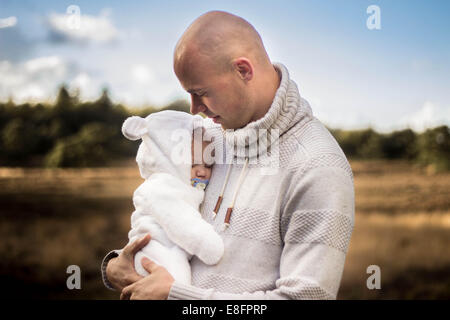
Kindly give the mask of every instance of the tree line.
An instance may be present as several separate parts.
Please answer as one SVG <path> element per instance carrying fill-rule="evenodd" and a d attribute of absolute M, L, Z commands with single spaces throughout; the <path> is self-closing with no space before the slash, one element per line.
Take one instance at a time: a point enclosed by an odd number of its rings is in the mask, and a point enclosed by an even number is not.
<path fill-rule="evenodd" d="M 421 133 L 417 133 L 410 129 L 399 130 L 388 133 L 379 133 L 371 128 L 349 131 L 337 129 L 330 129 L 330 131 L 336 139 L 347 156 L 351 159 L 387 159 L 391 160 L 398 159 L 403 159 L 424 167 L 430 167 L 436 171 L 446 171 L 450 170 L 450 129 L 445 125 L 428 129 Z"/>
<path fill-rule="evenodd" d="M 144 117 L 153 112 L 166 109 L 190 112 L 187 101 L 176 101 L 162 109 L 148 108 L 130 109 L 120 104 L 113 104 L 105 89 L 98 100 L 90 102 L 80 102 L 77 96 L 70 95 L 67 89 L 63 86 L 59 90 L 55 104 L 14 104 L 11 100 L 5 103 L 0 103 L 0 166 L 74 167 L 85 167 L 108 166 L 115 161 L 135 156 L 138 146 L 125 139 L 121 133 L 121 125 L 129 115 L 138 115 Z M 438 170 L 450 170 L 450 131 L 446 125 L 427 130 L 420 134 L 408 129 L 382 134 L 370 128 L 362 130 L 350 130 L 330 129 L 330 131 L 350 159 L 402 159 L 426 166 L 432 166 Z"/>

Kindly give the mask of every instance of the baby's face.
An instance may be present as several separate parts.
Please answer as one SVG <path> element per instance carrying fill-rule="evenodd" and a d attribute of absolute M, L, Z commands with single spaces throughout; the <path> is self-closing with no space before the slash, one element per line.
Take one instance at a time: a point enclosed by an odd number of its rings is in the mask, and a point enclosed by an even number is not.
<path fill-rule="evenodd" d="M 196 178 L 203 180 L 209 180 L 211 175 L 212 166 L 203 163 L 201 164 L 193 164 L 191 170 L 191 179 Z"/>
<path fill-rule="evenodd" d="M 208 165 L 203 158 L 203 153 L 205 149 L 209 144 L 210 143 L 206 141 L 202 141 L 202 162 L 200 163 L 194 163 L 194 149 L 192 149 L 192 160 L 191 175 L 191 179 L 197 178 L 198 179 L 205 180 L 209 180 L 211 176 L 212 166 L 212 164 Z"/>

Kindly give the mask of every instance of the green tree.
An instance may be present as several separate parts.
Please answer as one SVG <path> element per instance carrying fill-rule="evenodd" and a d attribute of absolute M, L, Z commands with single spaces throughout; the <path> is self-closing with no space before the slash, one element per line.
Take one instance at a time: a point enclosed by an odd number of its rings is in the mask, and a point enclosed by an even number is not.
<path fill-rule="evenodd" d="M 98 166 L 106 166 L 112 155 L 108 151 L 107 146 L 114 133 L 113 129 L 101 123 L 89 123 L 82 128 L 77 134 L 58 140 L 54 148 L 50 151 L 45 160 L 46 167 L 75 167 Z"/>
<path fill-rule="evenodd" d="M 381 158 L 384 156 L 382 146 L 382 136 L 369 127 L 368 129 L 360 130 L 349 131 L 343 130 L 330 130 L 333 136 L 334 136 L 346 155 L 346 156 L 354 158 L 364 159 Z"/>
<path fill-rule="evenodd" d="M 414 159 L 417 155 L 417 136 L 415 132 L 410 129 L 406 129 L 399 131 L 395 131 L 382 137 L 382 147 L 384 156 L 389 159 L 405 159 L 410 160 Z"/>
<path fill-rule="evenodd" d="M 9 121 L 8 123 L 3 129 L 1 133 L 1 137 L 3 150 L 3 154 L 9 161 L 14 160 L 20 160 L 31 154 L 35 152 L 38 141 L 38 136 L 36 133 L 36 128 L 33 124 L 26 122 L 20 118 L 16 118 Z"/>
<path fill-rule="evenodd" d="M 446 125 L 427 130 L 418 136 L 418 148 L 419 152 L 417 160 L 420 164 L 430 166 L 437 171 L 441 171 L 450 170 L 450 130 Z"/>

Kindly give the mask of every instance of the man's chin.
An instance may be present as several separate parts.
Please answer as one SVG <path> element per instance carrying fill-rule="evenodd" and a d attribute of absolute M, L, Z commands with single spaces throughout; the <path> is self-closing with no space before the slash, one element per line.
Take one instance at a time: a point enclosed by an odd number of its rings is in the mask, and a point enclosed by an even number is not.
<path fill-rule="evenodd" d="M 234 128 L 232 128 L 228 125 L 226 124 L 228 123 L 225 123 L 221 122 L 220 124 L 223 130 L 232 129 Z"/>

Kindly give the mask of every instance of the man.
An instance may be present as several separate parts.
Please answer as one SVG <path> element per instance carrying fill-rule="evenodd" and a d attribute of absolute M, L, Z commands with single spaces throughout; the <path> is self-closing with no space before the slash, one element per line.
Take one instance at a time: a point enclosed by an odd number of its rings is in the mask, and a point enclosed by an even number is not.
<path fill-rule="evenodd" d="M 244 19 L 225 12 L 213 11 L 201 16 L 190 25 L 176 45 L 174 56 L 174 70 L 182 86 L 191 94 L 193 114 L 201 112 L 220 125 L 226 142 L 242 141 L 231 152 L 232 164 L 215 164 L 201 214 L 214 227 L 224 239 L 225 253 L 218 265 L 207 266 L 194 256 L 191 261 L 192 285 L 178 284 L 166 270 L 147 259 L 143 264 L 150 274 L 144 278 L 137 275 L 133 268 L 133 255 L 150 240 L 151 235 L 130 244 L 121 251 L 113 251 L 104 258 L 102 268 L 105 285 L 121 291 L 121 299 L 335 299 L 338 291 L 350 238 L 354 223 L 354 193 L 352 172 L 343 152 L 326 128 L 313 116 L 308 103 L 301 96 L 295 83 L 290 79 L 287 67 L 270 61 L 258 32 Z M 260 161 L 265 155 L 250 155 L 249 150 L 263 143 L 278 150 L 279 172 L 274 175 L 262 175 Z M 254 130 L 266 130 L 280 133 L 276 140 L 246 139 Z M 222 230 L 224 218 L 228 219 L 229 227 Z M 223 204 L 216 206 L 218 196 Z M 242 156 L 249 162 L 242 165 Z M 217 211 L 215 219 L 210 214 Z"/>

